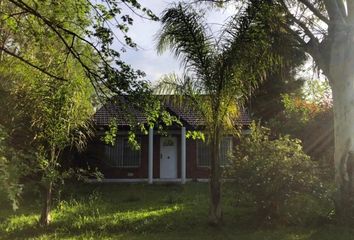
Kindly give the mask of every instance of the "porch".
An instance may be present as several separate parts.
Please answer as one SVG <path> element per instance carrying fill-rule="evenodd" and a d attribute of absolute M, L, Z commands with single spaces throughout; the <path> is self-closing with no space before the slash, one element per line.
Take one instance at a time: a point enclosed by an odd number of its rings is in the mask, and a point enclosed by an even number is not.
<path fill-rule="evenodd" d="M 104 137 L 105 129 L 100 129 L 95 140 L 88 145 L 88 155 L 83 157 L 88 160 L 90 166 L 96 167 L 103 175 L 103 182 L 147 182 L 150 184 L 157 182 L 174 182 L 183 184 L 187 181 L 196 181 L 197 178 L 203 179 L 207 179 L 209 175 L 209 168 L 197 166 L 196 141 L 192 139 L 186 139 L 186 127 L 180 127 L 166 131 L 167 135 L 158 133 L 156 130 L 150 128 L 147 135 L 137 135 L 136 138 L 140 145 L 140 149 L 136 151 L 131 150 L 128 141 L 128 131 L 121 130 L 117 132 L 116 141 L 115 145 L 104 144 L 101 137 Z"/>

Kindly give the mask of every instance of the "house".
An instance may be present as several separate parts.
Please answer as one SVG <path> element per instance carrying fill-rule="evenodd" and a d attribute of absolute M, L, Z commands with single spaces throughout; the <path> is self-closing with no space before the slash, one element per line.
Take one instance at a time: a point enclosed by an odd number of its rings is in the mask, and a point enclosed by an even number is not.
<path fill-rule="evenodd" d="M 140 144 L 140 150 L 133 150 L 128 142 L 129 121 L 125 118 L 125 112 L 118 105 L 112 101 L 107 103 L 96 112 L 94 116 L 94 123 L 97 130 L 95 139 L 89 143 L 84 158 L 89 160 L 90 164 L 98 168 L 103 174 L 106 181 L 120 181 L 131 182 L 146 181 L 150 183 L 157 181 L 179 181 L 183 183 L 187 180 L 196 180 L 209 178 L 210 150 L 206 142 L 186 138 L 186 132 L 196 130 L 202 130 L 204 126 L 204 122 L 199 113 L 181 104 L 176 104 L 171 101 L 164 99 L 162 102 L 169 113 L 179 119 L 183 126 L 175 124 L 165 129 L 166 134 L 159 134 L 157 130 L 150 128 L 147 135 L 141 134 L 137 134 L 137 139 Z M 112 119 L 116 120 L 118 129 L 116 143 L 114 146 L 108 145 L 102 141 L 102 137 L 107 129 Z M 226 159 L 226 156 L 232 149 L 234 138 L 227 136 L 222 140 L 221 153 L 222 161 Z M 248 127 L 251 121 L 246 111 L 243 111 L 238 121 L 244 128 Z M 134 112 L 136 122 L 144 124 L 146 120 L 145 116 L 141 113 L 133 109 L 128 109 L 128 111 Z"/>

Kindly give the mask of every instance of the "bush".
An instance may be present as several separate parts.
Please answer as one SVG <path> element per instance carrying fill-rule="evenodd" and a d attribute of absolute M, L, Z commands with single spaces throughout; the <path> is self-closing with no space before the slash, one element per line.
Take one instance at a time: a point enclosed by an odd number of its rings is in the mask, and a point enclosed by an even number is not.
<path fill-rule="evenodd" d="M 22 185 L 19 183 L 21 175 L 25 170 L 21 162 L 20 153 L 8 145 L 7 141 L 8 136 L 1 124 L 0 126 L 0 204 L 2 201 L 6 202 L 10 201 L 10 202 L 14 211 L 18 208 L 18 204 L 19 196 L 22 191 Z"/>
<path fill-rule="evenodd" d="M 272 130 L 272 136 L 283 135 L 290 135 L 295 138 L 301 139 L 304 152 L 319 163 L 321 170 L 322 179 L 331 181 L 334 177 L 334 167 L 333 163 L 334 151 L 334 137 L 333 114 L 332 104 L 326 92 L 327 87 L 325 83 L 323 86 L 317 86 L 320 90 L 312 92 L 316 95 L 310 98 L 304 96 L 300 96 L 285 94 L 282 95 L 283 111 L 276 114 L 264 124 Z"/>
<path fill-rule="evenodd" d="M 235 179 L 235 186 L 237 190 L 244 194 L 251 195 L 252 202 L 256 210 L 257 217 L 261 224 L 286 223 L 293 222 L 292 216 L 296 217 L 296 223 L 300 217 L 288 208 L 292 205 L 299 207 L 298 204 L 294 204 L 293 199 L 304 199 L 298 195 L 307 195 L 312 198 L 323 197 L 324 192 L 324 188 L 319 178 L 318 167 L 316 162 L 311 161 L 310 157 L 303 152 L 300 140 L 295 139 L 291 139 L 287 136 L 272 140 L 269 139 L 269 130 L 252 124 L 251 134 L 242 138 L 233 157 L 231 166 L 228 172 L 228 176 Z M 305 204 L 312 201 L 302 201 L 301 204 Z M 300 207 L 306 209 L 306 205 Z"/>

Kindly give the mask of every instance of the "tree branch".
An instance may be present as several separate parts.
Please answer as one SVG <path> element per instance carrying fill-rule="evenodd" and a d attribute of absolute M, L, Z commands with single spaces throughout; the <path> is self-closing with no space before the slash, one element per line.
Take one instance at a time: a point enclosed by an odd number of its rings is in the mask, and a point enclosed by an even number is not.
<path fill-rule="evenodd" d="M 77 34 L 60 26 L 54 24 L 50 21 L 41 15 L 40 13 L 33 9 L 21 0 L 15 1 L 17 0 L 8 0 L 10 1 L 14 4 L 20 8 L 25 10 L 39 19 L 43 21 L 43 23 L 47 25 L 57 36 L 64 45 L 65 47 L 73 56 L 80 64 L 84 69 L 85 70 L 87 75 L 90 79 L 95 81 L 98 82 L 100 78 L 100 76 L 94 72 L 83 62 L 79 55 L 75 50 L 64 38 L 60 32 L 57 30 L 59 29 L 89 44 L 97 53 L 104 62 L 105 65 L 110 67 L 110 65 L 106 62 L 98 49 L 90 42 L 83 38 Z M 106 85 L 102 80 L 101 82 L 105 85 Z M 94 79 L 90 78 L 93 77 Z"/>
<path fill-rule="evenodd" d="M 311 3 L 307 0 L 297 0 L 303 4 L 310 10 L 321 20 L 327 24 L 329 24 L 329 19 L 325 16 Z"/>
<path fill-rule="evenodd" d="M 297 24 L 304 32 L 313 42 L 317 42 L 318 44 L 318 40 L 308 27 L 307 28 L 306 24 L 299 19 L 294 16 L 290 11 L 284 2 L 285 1 L 280 1 L 285 11 L 285 12 L 289 18 Z"/>
<path fill-rule="evenodd" d="M 49 72 L 43 68 L 38 66 L 34 64 L 22 57 L 18 55 L 3 47 L 0 47 L 0 50 L 13 57 L 19 60 L 43 73 L 55 79 L 63 81 L 68 81 L 68 80 L 62 77 L 59 77 Z"/>
<path fill-rule="evenodd" d="M 2 21 L 6 20 L 10 18 L 12 18 L 16 16 L 25 14 L 28 12 L 24 11 L 19 11 L 21 12 L 17 12 L 10 14 L 7 15 L 6 18 L 1 19 Z M 2 14 L 4 14 L 4 12 L 0 12 Z"/>
<path fill-rule="evenodd" d="M 328 59 L 325 56 L 323 51 L 323 42 L 319 43 L 318 39 L 314 36 L 310 30 L 304 30 L 307 36 L 307 32 L 311 33 L 311 35 L 309 36 L 311 41 L 306 42 L 299 34 L 296 30 L 292 29 L 288 23 L 282 23 L 282 25 L 287 32 L 292 35 L 297 41 L 302 49 L 309 54 L 310 54 L 320 68 L 327 74 L 328 74 L 328 62 L 327 64 Z M 292 16 L 292 20 L 298 20 L 297 24 L 301 27 L 299 23 L 305 27 L 306 27 L 304 23 Z M 310 37 L 312 35 L 313 37 Z"/>

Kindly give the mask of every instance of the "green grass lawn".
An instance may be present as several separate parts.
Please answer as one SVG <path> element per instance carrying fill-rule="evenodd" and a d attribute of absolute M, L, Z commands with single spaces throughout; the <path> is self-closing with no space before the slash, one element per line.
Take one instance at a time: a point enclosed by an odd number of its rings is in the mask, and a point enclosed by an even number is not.
<path fill-rule="evenodd" d="M 319 227 L 314 226 L 265 229 L 254 227 L 250 212 L 246 208 L 236 207 L 232 192 L 230 187 L 225 187 L 225 192 L 223 197 L 224 213 L 224 225 L 218 229 L 207 225 L 208 199 L 208 185 L 203 183 L 190 183 L 184 186 L 175 185 L 115 184 L 102 184 L 70 185 L 60 194 L 61 202 L 57 200 L 52 213 L 52 224 L 47 228 L 41 228 L 37 226 L 40 208 L 39 200 L 28 194 L 24 198 L 21 208 L 15 213 L 4 202 L 0 206 L 0 239 L 141 239 L 145 240 L 156 239 L 227 239 L 250 240 L 261 239 L 278 240 L 302 240 L 306 239 L 317 240 L 334 240 L 354 239 L 354 230 L 327 225 Z"/>

